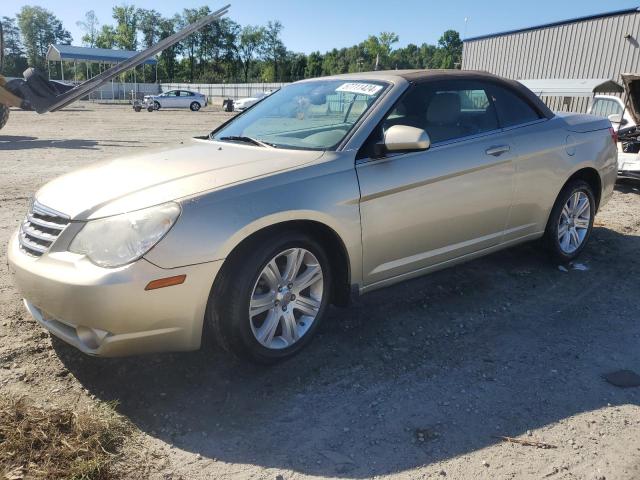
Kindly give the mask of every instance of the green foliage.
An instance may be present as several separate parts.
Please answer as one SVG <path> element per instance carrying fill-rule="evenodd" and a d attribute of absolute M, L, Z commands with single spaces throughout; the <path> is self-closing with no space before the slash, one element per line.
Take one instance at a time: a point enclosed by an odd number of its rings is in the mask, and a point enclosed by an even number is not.
<path fill-rule="evenodd" d="M 23 46 L 20 37 L 20 31 L 16 23 L 16 19 L 4 16 L 0 21 L 3 32 L 3 58 L 2 73 L 8 76 L 20 76 L 27 67 L 27 63 Z"/>
<path fill-rule="evenodd" d="M 171 79 L 176 78 L 177 56 L 181 51 L 181 45 L 179 44 L 167 48 L 160 53 L 158 72 L 159 78 Z M 159 21 L 158 26 L 158 40 L 161 40 L 170 36 L 175 33 L 176 26 L 179 22 L 179 18 L 177 15 L 172 18 L 164 18 Z"/>
<path fill-rule="evenodd" d="M 241 30 L 237 47 L 238 57 L 242 65 L 243 77 L 245 82 L 248 82 L 249 74 L 253 63 L 264 42 L 265 32 L 264 27 L 248 25 Z"/>
<path fill-rule="evenodd" d="M 124 5 L 113 7 L 112 15 L 117 24 L 115 28 L 115 44 L 118 48 L 126 50 L 137 50 L 137 40 L 138 18 L 137 11 L 133 5 Z"/>
<path fill-rule="evenodd" d="M 262 41 L 261 52 L 265 60 L 272 65 L 268 77 L 263 74 L 263 78 L 265 82 L 282 81 L 282 64 L 287 54 L 287 50 L 281 38 L 281 33 L 284 27 L 280 21 L 277 20 L 268 22 L 264 30 L 263 43 Z"/>
<path fill-rule="evenodd" d="M 184 82 L 291 81 L 317 76 L 390 69 L 459 68 L 462 52 L 462 44 L 458 32 L 451 30 L 444 32 L 436 45 L 426 44 L 394 48 L 399 41 L 399 36 L 392 31 L 370 36 L 359 44 L 322 53 L 317 51 L 306 55 L 288 50 L 282 40 L 283 24 L 277 20 L 268 21 L 265 26 L 253 25 L 242 26 L 225 17 L 161 52 L 157 68 L 159 80 Z M 154 9 L 135 8 L 132 4 L 113 7 L 114 25 L 100 25 L 93 11 L 86 12 L 83 20 L 76 23 L 85 31 L 81 41 L 87 46 L 133 50 L 153 45 L 184 27 L 211 13 L 210 7 L 186 8 L 172 17 L 165 17 Z M 71 38 L 58 19 L 50 12 L 39 7 L 24 6 L 16 20 L 4 16 L 2 22 L 5 32 L 5 75 L 18 75 L 26 66 L 26 56 L 31 65 L 42 66 L 48 45 L 52 43 L 69 43 Z M 138 78 L 155 79 L 155 73 L 147 65 L 138 69 Z M 80 73 L 88 71 L 93 74 L 92 68 L 81 67 Z"/>
<path fill-rule="evenodd" d="M 45 61 L 45 55 L 50 44 L 70 44 L 72 40 L 70 33 L 64 29 L 60 20 L 50 11 L 38 6 L 23 6 L 17 16 L 17 21 L 22 37 L 23 44 L 25 48 L 28 61 L 31 66 L 44 67 Z"/>
<path fill-rule="evenodd" d="M 113 49 L 116 45 L 116 32 L 114 28 L 110 25 L 103 25 L 96 37 L 95 46 L 99 48 Z"/>
<path fill-rule="evenodd" d="M 438 42 L 439 49 L 438 50 L 438 62 L 439 64 L 437 68 L 455 68 L 461 64 L 462 52 L 463 44 L 457 31 L 451 30 L 447 30 L 440 38 Z"/>
<path fill-rule="evenodd" d="M 142 45 L 144 48 L 148 48 L 154 45 L 158 41 L 160 32 L 160 23 L 163 19 L 161 14 L 155 10 L 137 9 L 136 13 L 138 21 L 137 20 L 138 28 L 142 36 Z"/>
<path fill-rule="evenodd" d="M 82 38 L 83 45 L 89 47 L 95 47 L 97 38 L 99 31 L 99 22 L 97 17 L 94 11 L 92 10 L 86 12 L 84 20 L 76 22 L 76 25 L 82 28 L 85 33 Z"/>

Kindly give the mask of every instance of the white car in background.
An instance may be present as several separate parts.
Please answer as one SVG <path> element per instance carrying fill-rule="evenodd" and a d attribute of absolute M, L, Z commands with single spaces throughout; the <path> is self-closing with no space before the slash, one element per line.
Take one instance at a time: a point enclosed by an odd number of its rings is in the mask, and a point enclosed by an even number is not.
<path fill-rule="evenodd" d="M 144 97 L 144 102 L 146 106 L 152 106 L 156 110 L 163 108 L 188 108 L 192 111 L 198 111 L 203 107 L 207 105 L 207 97 L 201 93 L 185 90 L 171 90 L 158 95 L 150 95 Z"/>
<path fill-rule="evenodd" d="M 608 118 L 618 136 L 618 177 L 640 179 L 640 130 L 638 126 L 640 119 L 640 75 L 630 74 L 622 74 L 626 94 L 627 104 L 619 97 L 606 95 L 595 95 L 588 113 L 594 115 Z"/>
<path fill-rule="evenodd" d="M 238 100 L 234 102 L 234 109 L 238 111 L 243 111 L 252 106 L 273 93 L 273 91 L 269 91 L 265 92 L 260 92 L 255 95 L 254 96 Z"/>
<path fill-rule="evenodd" d="M 588 113 L 597 116 L 609 118 L 615 130 L 637 126 L 629 110 L 625 108 L 625 105 L 622 99 L 616 96 L 608 95 L 595 95 L 594 97 Z"/>

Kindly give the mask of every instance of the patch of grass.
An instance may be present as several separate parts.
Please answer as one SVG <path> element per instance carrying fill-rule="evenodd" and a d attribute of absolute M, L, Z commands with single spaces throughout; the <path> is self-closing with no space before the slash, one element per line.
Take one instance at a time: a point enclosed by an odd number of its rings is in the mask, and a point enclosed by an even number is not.
<path fill-rule="evenodd" d="M 124 441 L 133 429 L 114 409 L 112 404 L 100 404 L 96 406 L 83 408 L 46 408 L 35 406 L 26 399 L 0 396 L 0 478 L 13 480 L 34 479 L 112 480 L 118 477 L 113 467 Z"/>

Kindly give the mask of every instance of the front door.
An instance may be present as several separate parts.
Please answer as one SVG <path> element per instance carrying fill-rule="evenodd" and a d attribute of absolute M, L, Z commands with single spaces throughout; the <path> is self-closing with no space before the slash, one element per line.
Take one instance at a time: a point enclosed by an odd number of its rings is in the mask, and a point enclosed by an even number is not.
<path fill-rule="evenodd" d="M 504 231 L 513 197 L 514 153 L 508 134 L 500 130 L 492 101 L 481 82 L 469 81 L 430 82 L 413 86 L 379 127 L 381 131 L 393 125 L 402 124 L 422 128 L 429 134 L 432 144 L 427 151 L 401 154 L 375 159 L 361 155 L 356 167 L 361 189 L 361 210 L 363 253 L 363 275 L 365 287 L 396 277 L 400 277 L 499 244 Z"/>
<path fill-rule="evenodd" d="M 179 90 L 174 90 L 166 93 L 161 103 L 162 107 L 167 108 L 175 108 L 179 106 L 178 102 L 179 102 Z"/>

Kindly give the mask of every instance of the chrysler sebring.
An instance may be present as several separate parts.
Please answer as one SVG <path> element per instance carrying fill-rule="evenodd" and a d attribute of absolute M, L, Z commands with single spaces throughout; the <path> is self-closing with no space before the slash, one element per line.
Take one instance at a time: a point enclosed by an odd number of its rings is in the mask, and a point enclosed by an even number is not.
<path fill-rule="evenodd" d="M 523 85 L 484 73 L 464 71 L 395 71 L 354 74 L 302 81 L 288 85 L 206 135 L 171 150 L 139 154 L 94 165 L 50 181 L 36 193 L 22 224 L 10 241 L 8 258 L 27 310 L 43 328 L 88 354 L 105 356 L 198 349 L 205 334 L 236 355 L 267 364 L 291 356 L 310 342 L 330 304 L 345 305 L 352 297 L 539 237 L 556 261 L 567 262 L 579 255 L 589 240 L 595 214 L 611 197 L 617 172 L 615 135 L 608 120 L 586 115 L 554 113 Z"/>

